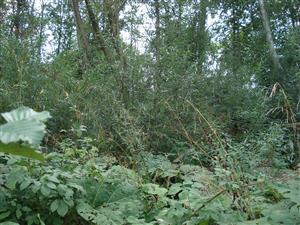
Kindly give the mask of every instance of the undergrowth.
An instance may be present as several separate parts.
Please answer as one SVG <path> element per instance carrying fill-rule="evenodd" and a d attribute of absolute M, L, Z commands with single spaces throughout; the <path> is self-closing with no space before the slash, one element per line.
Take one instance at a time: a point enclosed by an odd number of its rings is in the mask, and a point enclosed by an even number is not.
<path fill-rule="evenodd" d="M 124 165 L 120 165 L 115 157 L 111 155 L 100 153 L 98 148 L 94 146 L 91 139 L 84 138 L 78 143 L 67 140 L 61 144 L 61 153 L 53 152 L 47 155 L 45 163 L 33 161 L 15 156 L 1 155 L 0 198 L 0 221 L 4 224 L 85 224 L 113 225 L 132 224 L 138 225 L 149 224 L 179 225 L 226 224 L 280 224 L 295 225 L 300 223 L 300 201 L 299 196 L 300 178 L 290 172 L 291 178 L 287 181 L 275 181 L 260 170 L 255 170 L 251 162 L 245 165 L 247 154 L 242 155 L 240 150 L 235 152 L 233 148 L 243 148 L 239 146 L 231 146 L 230 154 L 225 154 L 215 161 L 213 166 L 207 169 L 198 165 L 186 164 L 181 157 L 180 163 L 170 155 L 154 154 L 143 151 L 136 153 L 134 166 L 130 169 Z"/>

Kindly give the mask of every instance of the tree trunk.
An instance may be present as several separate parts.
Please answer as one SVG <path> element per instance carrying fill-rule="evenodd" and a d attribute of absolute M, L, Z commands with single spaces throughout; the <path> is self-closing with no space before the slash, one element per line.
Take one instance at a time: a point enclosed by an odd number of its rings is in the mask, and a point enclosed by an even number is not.
<path fill-rule="evenodd" d="M 208 4 L 207 0 L 201 0 L 200 2 L 200 6 L 199 25 L 198 32 L 199 32 L 198 36 L 199 40 L 198 53 L 198 69 L 201 74 L 203 73 L 203 65 L 205 60 L 206 48 L 208 39 L 206 29 L 207 11 Z"/>
<path fill-rule="evenodd" d="M 239 70 L 242 63 L 241 48 L 241 42 L 240 37 L 241 33 L 240 28 L 241 30 L 240 17 L 241 19 L 243 13 L 241 7 L 241 6 L 235 4 L 233 5 L 232 14 L 232 18 L 231 22 L 232 30 L 232 47 L 230 55 L 232 56 L 232 59 L 233 63 L 231 63 L 231 69 L 232 67 L 233 74 L 237 79 L 238 77 L 238 70 Z"/>
<path fill-rule="evenodd" d="M 91 24 L 94 36 L 100 46 L 100 49 L 104 54 L 108 62 L 108 63 L 112 64 L 112 56 L 110 51 L 105 42 L 105 40 L 101 32 L 98 24 L 96 20 L 96 17 L 94 13 L 90 4 L 89 0 L 85 0 L 87 10 L 89 19 Z"/>
<path fill-rule="evenodd" d="M 16 14 L 14 18 L 14 32 L 17 39 L 22 39 L 24 34 L 24 11 L 26 7 L 26 1 L 24 0 L 17 0 L 17 3 Z"/>
<path fill-rule="evenodd" d="M 58 55 L 61 51 L 61 45 L 63 33 L 63 5 L 61 0 L 57 3 L 59 4 L 60 13 L 58 30 L 57 34 L 58 32 L 58 42 L 56 50 L 56 54 Z M 78 43 L 79 49 L 82 49 L 81 45 L 80 45 L 79 41 L 77 41 Z M 79 39 L 79 35 L 77 31 L 77 39 Z M 85 58 L 84 56 L 84 60 L 87 60 L 86 56 Z M 77 24 L 76 21 L 75 23 Z"/>
<path fill-rule="evenodd" d="M 41 2 L 41 11 L 40 24 L 39 31 L 38 48 L 38 56 L 40 60 L 42 57 L 42 45 L 43 41 L 44 27 L 44 11 L 45 7 L 44 2 L 43 0 Z"/>
<path fill-rule="evenodd" d="M 121 96 L 122 100 L 124 104 L 125 108 L 128 108 L 130 98 L 128 73 L 126 72 L 128 68 L 128 64 L 126 56 L 125 56 L 121 45 L 120 34 L 120 11 L 122 11 L 125 7 L 127 0 L 104 0 L 104 13 L 106 17 L 107 27 L 111 37 L 111 41 L 113 45 L 116 55 L 116 59 L 120 61 L 123 70 L 120 70 L 120 75 L 117 82 L 119 83 Z"/>
<path fill-rule="evenodd" d="M 108 0 L 104 0 L 105 14 L 106 12 L 108 22 L 109 30 L 110 33 L 112 38 L 112 42 L 117 55 L 118 60 L 120 60 L 124 69 L 126 70 L 128 65 L 127 60 L 123 52 L 120 41 L 120 20 L 119 15 L 120 17 L 120 11 L 124 9 L 127 0 L 118 1 L 120 0 L 114 1 Z"/>
<path fill-rule="evenodd" d="M 160 85 L 161 79 L 161 59 L 160 55 L 161 55 L 160 51 L 161 45 L 161 29 L 160 25 L 161 21 L 160 12 L 160 4 L 159 0 L 155 0 L 154 3 L 155 24 L 155 30 L 154 49 L 154 54 L 156 62 L 156 75 L 154 79 L 155 87 L 158 91 Z"/>
<path fill-rule="evenodd" d="M 266 37 L 269 48 L 271 58 L 272 58 L 273 65 L 275 74 L 278 74 L 279 70 L 282 68 L 275 48 L 271 30 L 267 13 L 264 2 L 264 0 L 259 0 L 259 3 L 264 29 L 266 33 Z"/>
<path fill-rule="evenodd" d="M 80 14 L 78 0 L 71 0 L 75 18 L 77 34 L 77 36 L 79 48 L 83 51 L 85 65 L 86 64 L 89 62 L 89 43 L 87 38 L 85 34 L 85 31 L 83 25 L 82 19 Z"/>

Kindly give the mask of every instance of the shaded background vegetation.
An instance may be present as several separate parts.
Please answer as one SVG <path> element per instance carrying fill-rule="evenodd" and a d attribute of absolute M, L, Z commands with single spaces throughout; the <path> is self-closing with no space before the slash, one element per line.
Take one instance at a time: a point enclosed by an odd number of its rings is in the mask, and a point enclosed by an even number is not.
<path fill-rule="evenodd" d="M 295 166 L 299 161 L 299 110 L 300 76 L 299 68 L 300 58 L 300 28 L 299 4 L 297 0 L 275 1 L 241 0 L 237 1 L 181 0 L 164 1 L 160 0 L 145 1 L 107 0 L 99 1 L 57 0 L 37 1 L 27 0 L 3 1 L 0 5 L 0 107 L 3 113 L 23 104 L 37 110 L 48 110 L 54 118 L 48 123 L 49 133 L 44 142 L 50 149 L 58 149 L 58 143 L 63 139 L 87 135 L 95 138 L 97 146 L 104 151 L 109 150 L 129 158 L 141 150 L 172 154 L 175 159 L 183 154 L 187 159 L 210 166 L 212 157 L 217 156 L 220 142 L 226 149 L 235 144 L 259 157 L 262 164 L 269 165 L 276 161 L 278 166 Z M 149 32 L 144 31 L 147 23 L 151 24 Z"/>

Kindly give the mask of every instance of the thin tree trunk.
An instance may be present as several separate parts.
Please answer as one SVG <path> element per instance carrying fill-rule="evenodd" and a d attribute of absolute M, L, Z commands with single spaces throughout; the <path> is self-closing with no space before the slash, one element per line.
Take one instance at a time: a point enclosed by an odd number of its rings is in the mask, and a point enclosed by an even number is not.
<path fill-rule="evenodd" d="M 124 70 L 125 69 L 126 71 L 128 64 L 127 59 L 124 54 L 121 46 L 120 39 L 120 20 L 119 22 L 120 11 L 123 10 L 126 4 L 127 0 L 118 1 L 116 2 L 109 0 L 105 0 L 104 3 L 106 13 L 108 21 L 109 29 L 112 39 L 113 45 L 115 49 L 118 58 L 121 62 Z"/>
<path fill-rule="evenodd" d="M 92 26 L 92 28 L 95 38 L 100 46 L 100 49 L 104 54 L 108 62 L 108 63 L 112 64 L 112 56 L 110 51 L 105 42 L 105 40 L 101 32 L 97 22 L 96 19 L 96 17 L 94 13 L 90 4 L 89 0 L 85 0 L 87 10 L 89 19 Z"/>
<path fill-rule="evenodd" d="M 152 112 L 154 116 L 154 118 L 152 122 L 151 121 L 151 126 L 156 126 L 158 121 L 157 117 L 159 109 L 159 107 L 157 107 L 157 105 L 161 96 L 160 92 L 161 82 L 162 84 L 161 73 L 162 69 L 161 64 L 161 54 L 160 50 L 161 46 L 161 4 L 160 0 L 154 0 L 154 4 L 153 5 L 154 9 L 155 23 L 155 34 L 153 46 L 154 48 L 154 55 L 156 63 L 155 68 L 154 74 L 152 80 L 153 78 L 152 84 L 154 89 L 153 96 L 154 94 L 153 101 Z"/>
<path fill-rule="evenodd" d="M 44 24 L 44 11 L 45 7 L 44 2 L 43 0 L 41 2 L 41 11 L 40 26 L 39 32 L 38 47 L 38 56 L 41 60 L 42 56 L 42 44 L 43 40 Z"/>
<path fill-rule="evenodd" d="M 161 21 L 160 12 L 160 4 L 159 0 L 155 0 L 154 3 L 155 22 L 155 33 L 154 46 L 155 54 L 154 52 L 156 63 L 156 75 L 154 80 L 156 88 L 157 89 L 159 89 L 160 84 L 161 70 L 161 60 L 160 55 L 161 55 L 160 51 L 161 45 L 161 29 L 160 25 Z"/>
<path fill-rule="evenodd" d="M 240 23 L 240 19 L 242 16 L 242 10 L 239 5 L 234 4 L 233 6 L 232 19 L 231 23 L 232 29 L 232 49 L 231 56 L 232 54 L 232 59 L 234 62 L 235 63 L 231 63 L 233 74 L 237 79 L 238 77 L 238 71 L 242 62 L 240 61 L 242 60 L 241 53 L 241 44 L 240 35 L 241 31 L 240 30 L 241 26 Z"/>
<path fill-rule="evenodd" d="M 74 13 L 76 25 L 77 34 L 78 44 L 81 50 L 83 51 L 84 55 L 84 59 L 85 63 L 88 63 L 89 55 L 89 43 L 87 38 L 85 34 L 85 31 L 83 25 L 82 19 L 80 14 L 78 0 L 72 0 L 72 5 Z"/>
<path fill-rule="evenodd" d="M 24 18 L 22 14 L 25 8 L 25 4 L 26 4 L 25 0 L 17 0 L 17 5 L 16 14 L 14 19 L 15 35 L 17 39 L 22 39 L 23 37 L 24 32 L 23 28 Z"/>
<path fill-rule="evenodd" d="M 34 18 L 35 10 L 35 0 L 34 0 L 31 2 L 31 6 L 29 11 L 28 9 L 28 13 L 27 17 L 30 18 Z M 30 48 L 34 49 L 35 48 L 34 46 L 35 40 L 34 35 L 30 35 L 29 37 L 30 41 L 30 45 L 33 46 Z M 30 24 L 28 28 L 30 30 L 34 29 L 34 28 L 30 26 L 32 26 L 34 22 L 31 19 L 27 22 Z"/>
<path fill-rule="evenodd" d="M 199 34 L 198 38 L 201 40 L 199 40 L 198 53 L 198 69 L 200 73 L 203 73 L 203 65 L 205 60 L 206 48 L 208 39 L 207 36 L 206 28 L 207 12 L 207 8 L 208 4 L 207 0 L 202 0 L 200 1 L 200 5 L 199 26 Z"/>
<path fill-rule="evenodd" d="M 269 46 L 270 56 L 271 56 L 275 72 L 276 75 L 282 67 L 281 66 L 278 55 L 274 46 L 274 43 L 268 17 L 264 2 L 264 0 L 259 0 L 259 4 L 262 18 L 263 25 L 266 33 L 266 36 L 267 42 Z"/>
<path fill-rule="evenodd" d="M 12 22 L 10 28 L 10 35 L 13 35 L 14 34 L 15 20 L 13 17 Z M 11 3 L 12 13 L 14 16 L 16 12 L 15 13 L 16 9 L 16 4 L 13 0 Z"/>
<path fill-rule="evenodd" d="M 58 29 L 58 42 L 56 52 L 57 56 L 60 53 L 61 49 L 61 45 L 63 33 L 62 31 L 63 27 L 63 6 L 62 1 L 59 1 L 60 17 L 60 19 Z M 80 45 L 79 48 L 81 48 Z"/>
<path fill-rule="evenodd" d="M 125 108 L 128 108 L 130 98 L 129 87 L 128 73 L 127 72 L 128 64 L 126 56 L 124 55 L 120 40 L 120 11 L 122 11 L 125 7 L 127 0 L 104 0 L 104 14 L 105 14 L 108 27 L 108 32 L 110 33 L 111 39 L 116 55 L 117 60 L 119 60 L 121 64 L 123 70 L 120 70 L 120 77 L 117 78 L 120 86 L 120 91 Z"/>

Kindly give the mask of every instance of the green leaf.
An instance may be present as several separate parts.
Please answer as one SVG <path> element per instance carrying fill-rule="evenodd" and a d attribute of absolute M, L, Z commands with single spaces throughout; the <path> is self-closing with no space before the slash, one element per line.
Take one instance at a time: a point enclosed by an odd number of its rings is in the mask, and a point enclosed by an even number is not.
<path fill-rule="evenodd" d="M 288 201 L 282 201 L 262 211 L 263 214 L 267 217 L 270 224 L 280 224 L 291 225 L 300 224 L 300 212 L 298 208 L 291 208 L 290 210 L 290 202 Z"/>
<path fill-rule="evenodd" d="M 56 189 L 56 185 L 55 184 L 51 182 L 47 182 L 46 184 L 49 188 L 54 189 Z"/>
<path fill-rule="evenodd" d="M 45 132 L 45 127 L 44 123 L 50 116 L 49 112 L 44 111 L 39 113 L 35 112 L 31 109 L 26 107 L 21 107 L 17 109 L 10 112 L 4 113 L 2 115 L 7 122 L 6 124 L 0 126 L 0 141 L 6 144 L 11 142 L 26 141 L 30 144 L 34 146 L 38 146 L 42 139 Z"/>
<path fill-rule="evenodd" d="M 267 218 L 265 217 L 255 220 L 249 221 L 246 221 L 240 222 L 235 225 L 271 225 L 273 224 L 269 223 Z"/>
<path fill-rule="evenodd" d="M 67 214 L 68 210 L 68 206 L 63 200 L 59 200 L 57 211 L 58 214 L 62 217 L 63 217 Z"/>
<path fill-rule="evenodd" d="M 152 195 L 164 196 L 167 192 L 167 189 L 163 188 L 162 189 L 159 185 L 155 184 L 149 183 L 148 184 L 144 184 L 142 188 L 144 192 L 145 192 Z"/>
<path fill-rule="evenodd" d="M 77 209 L 77 213 L 84 219 L 87 221 L 93 221 L 95 218 L 97 214 L 97 211 L 92 208 L 89 204 L 82 202 L 78 204 L 76 208 Z"/>
<path fill-rule="evenodd" d="M 22 211 L 18 208 L 16 211 L 16 216 L 19 220 L 20 219 L 22 215 Z"/>
<path fill-rule="evenodd" d="M 36 112 L 31 109 L 27 107 L 21 107 L 17 109 L 10 112 L 4 113 L 2 115 L 7 122 L 6 124 L 0 126 L 0 152 L 8 153 L 27 157 L 40 160 L 44 160 L 42 154 L 35 152 L 35 150 L 30 147 L 22 145 L 18 142 L 24 142 L 36 148 L 40 145 L 45 133 L 45 125 L 44 123 L 50 116 L 49 112 Z"/>
<path fill-rule="evenodd" d="M 35 120 L 43 122 L 46 122 L 47 120 L 47 119 L 51 118 L 50 113 L 46 111 L 40 112 L 36 112 L 33 110 L 31 108 L 22 106 L 17 109 L 13 110 L 9 112 L 3 113 L 1 114 L 6 121 L 9 122 L 13 122 L 23 120 Z"/>
<path fill-rule="evenodd" d="M 169 196 L 170 195 L 174 195 L 178 193 L 183 190 L 182 185 L 180 183 L 176 183 L 170 187 L 168 191 Z"/>
<path fill-rule="evenodd" d="M 58 177 L 52 176 L 47 176 L 47 178 L 48 180 L 53 182 L 56 183 L 60 183 L 60 181 L 56 178 Z"/>
<path fill-rule="evenodd" d="M 44 185 L 43 184 L 40 190 L 42 194 L 46 197 L 48 197 L 50 195 L 51 191 L 51 190 L 48 186 Z"/>
<path fill-rule="evenodd" d="M 21 120 L 23 121 L 19 121 L 9 122 L 5 124 L 0 126 L 0 141 L 6 144 L 8 143 L 15 142 L 23 141 L 26 142 L 35 147 L 38 147 L 44 136 L 45 130 L 45 126 L 42 122 L 34 120 Z"/>
<path fill-rule="evenodd" d="M 31 187 L 31 191 L 32 189 L 33 193 L 37 193 L 40 189 L 41 187 L 41 183 L 39 181 L 35 181 Z"/>
<path fill-rule="evenodd" d="M 62 184 L 60 184 L 57 186 L 57 190 L 59 194 L 59 195 L 63 197 L 66 196 L 69 189 L 66 185 Z"/>
<path fill-rule="evenodd" d="M 145 222 L 145 219 L 139 219 L 133 216 L 129 216 L 127 219 L 127 222 L 131 225 L 152 225 L 156 224 L 154 222 L 150 222 L 150 223 Z"/>
<path fill-rule="evenodd" d="M 7 221 L 8 222 L 4 222 L 0 223 L 0 225 L 20 225 L 18 223 Z"/>
<path fill-rule="evenodd" d="M 82 186 L 79 185 L 75 183 L 68 183 L 68 186 L 73 188 L 80 192 L 84 193 L 85 191 Z"/>
<path fill-rule="evenodd" d="M 294 180 L 293 180 L 289 182 L 289 189 L 286 193 L 282 194 L 284 195 L 284 197 L 291 199 L 290 200 L 298 205 L 300 205 L 300 180 L 299 178 Z"/>
<path fill-rule="evenodd" d="M 19 183 L 21 183 L 24 179 L 24 171 L 20 170 L 22 169 L 18 169 L 13 171 L 8 175 L 7 180 L 5 185 L 11 190 L 14 190 L 16 188 L 16 184 Z"/>
<path fill-rule="evenodd" d="M 59 201 L 57 198 L 56 200 L 55 200 L 51 203 L 50 208 L 51 212 L 53 212 L 57 210 L 58 209 Z"/>
<path fill-rule="evenodd" d="M 7 218 L 10 214 L 10 212 L 8 211 L 6 212 L 0 213 L 0 220 Z"/>
<path fill-rule="evenodd" d="M 71 199 L 64 199 L 65 202 L 70 208 L 74 206 L 74 201 Z"/>
<path fill-rule="evenodd" d="M 28 146 L 17 143 L 14 143 L 4 144 L 0 142 L 0 152 L 7 153 L 11 154 L 25 157 L 35 159 L 40 161 L 44 161 L 44 157 L 42 153 L 37 151 L 34 149 Z"/>
<path fill-rule="evenodd" d="M 209 225 L 211 220 L 209 218 L 208 220 L 204 220 L 198 223 L 197 225 Z"/>
<path fill-rule="evenodd" d="M 20 190 L 23 190 L 27 188 L 32 182 L 31 180 L 26 179 L 21 183 L 20 188 Z"/>

